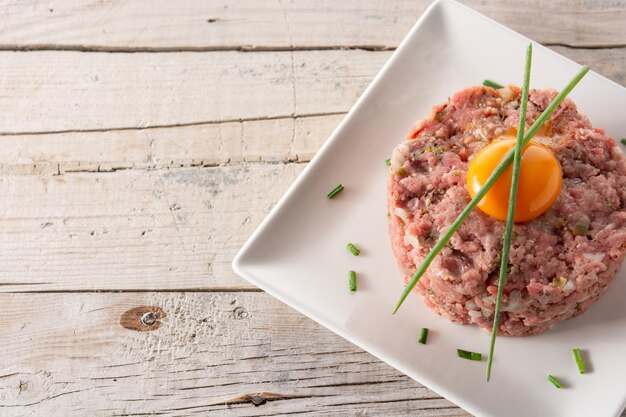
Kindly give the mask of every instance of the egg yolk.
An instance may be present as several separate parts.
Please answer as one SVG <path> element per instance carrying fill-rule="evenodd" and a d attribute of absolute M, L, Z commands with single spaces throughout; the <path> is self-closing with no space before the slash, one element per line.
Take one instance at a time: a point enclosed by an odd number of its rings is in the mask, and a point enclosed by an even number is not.
<path fill-rule="evenodd" d="M 562 184 L 562 172 L 559 162 L 550 150 L 544 146 L 532 141 L 523 149 L 514 221 L 523 222 L 532 220 L 548 210 L 558 197 Z M 515 139 L 504 139 L 492 143 L 476 154 L 470 164 L 467 176 L 467 184 L 470 195 L 474 197 L 509 150 L 515 146 Z M 479 203 L 478 208 L 490 216 L 500 220 L 506 220 L 507 215 L 512 173 L 511 164 Z"/>

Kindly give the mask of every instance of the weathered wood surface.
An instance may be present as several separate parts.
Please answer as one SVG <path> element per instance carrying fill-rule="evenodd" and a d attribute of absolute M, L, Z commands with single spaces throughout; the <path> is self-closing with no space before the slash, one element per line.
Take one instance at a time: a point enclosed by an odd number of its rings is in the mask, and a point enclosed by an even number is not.
<path fill-rule="evenodd" d="M 0 134 L 10 134 L 127 129 L 216 123 L 243 120 L 258 120 L 343 113 L 348 110 L 389 57 L 392 52 L 349 51 L 244 52 L 117 53 L 89 53 L 60 51 L 0 52 Z M 626 49 L 592 50 L 557 47 L 557 51 L 581 62 L 590 64 L 595 70 L 622 84 L 626 83 L 623 67 L 626 62 Z"/>
<path fill-rule="evenodd" d="M 246 283 L 229 269 L 232 256 L 284 192 L 386 60 L 429 2 L 424 0 L 272 1 L 85 1 L 0 1 L 0 192 L 5 199 L 0 214 L 0 416 L 214 415 L 219 416 L 329 415 L 338 416 L 469 416 L 463 411 Z M 466 4 L 577 61 L 585 63 L 620 84 L 626 84 L 626 3 L 612 1 L 530 2 L 467 0 Z M 141 324 L 137 312 L 156 312 Z"/>
<path fill-rule="evenodd" d="M 243 53 L 239 52 L 182 53 L 98 53 L 36 51 L 32 52 L 0 52 L 0 88 L 3 92 L 0 102 L 0 133 L 17 133 L 80 130 L 102 130 L 211 123 L 244 119 L 249 120 L 339 112 L 345 112 L 388 58 L 388 54 L 370 54 L 366 51 L 353 51 L 349 54 L 337 51 Z M 31 116 L 16 118 L 14 114 L 26 114 Z"/>
<path fill-rule="evenodd" d="M 464 417 L 468 414 L 305 317 L 298 314 L 264 293 L 126 293 L 122 294 L 1 294 L 0 320 L 0 416 L 11 417 L 30 415 L 47 417 L 140 415 L 189 416 L 278 416 L 286 414 L 349 416 L 406 415 L 412 410 L 421 410 L 420 416 Z M 158 317 L 145 316 L 125 313 L 138 308 L 140 312 L 157 312 Z"/>
<path fill-rule="evenodd" d="M 80 173 L 55 176 L 13 176 L 0 178 L 0 192 L 5 202 L 0 220 L 2 231 L 2 262 L 0 266 L 0 292 L 29 291 L 129 289 L 214 289 L 253 288 L 232 273 L 230 263 L 236 251 L 301 170 L 300 164 L 259 164 L 157 171 L 128 170 L 109 173 Z"/>
<path fill-rule="evenodd" d="M 121 0 L 96 2 L 85 0 L 58 2 L 12 0 L 4 2 L 1 9 L 3 18 L 0 42 L 5 48 L 60 48 L 126 50 L 146 49 L 173 50 L 189 49 L 316 48 L 356 47 L 394 48 L 432 0 L 396 0 L 388 2 L 373 0 L 273 0 L 261 1 L 239 0 L 180 1 L 158 0 L 125 1 Z M 626 13 L 622 2 L 609 0 L 595 1 L 575 0 L 529 1 L 502 0 L 498 1 L 462 0 L 465 4 L 542 43 L 582 46 L 623 46 L 626 42 L 623 30 Z"/>

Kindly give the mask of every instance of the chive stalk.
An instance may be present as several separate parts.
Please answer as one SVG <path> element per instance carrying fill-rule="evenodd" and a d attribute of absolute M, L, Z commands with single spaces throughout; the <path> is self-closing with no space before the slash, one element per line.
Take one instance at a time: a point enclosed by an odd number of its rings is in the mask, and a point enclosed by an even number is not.
<path fill-rule="evenodd" d="M 511 149 L 505 156 L 470 202 L 433 247 L 404 289 L 393 311 L 394 315 L 437 255 L 447 243 L 462 223 L 484 197 L 490 189 L 500 177 L 512 161 L 514 154 L 514 149 Z M 523 145 L 526 146 L 538 131 L 550 117 L 565 98 L 588 72 L 590 68 L 584 65 L 568 84 L 555 98 L 527 131 L 524 137 Z"/>
<path fill-rule="evenodd" d="M 580 374 L 584 374 L 586 371 L 586 366 L 583 358 L 582 351 L 578 348 L 577 348 L 572 349 L 572 350 L 575 361 L 576 364 Z"/>
<path fill-rule="evenodd" d="M 482 354 L 461 349 L 457 349 L 457 356 L 464 359 L 475 361 L 481 361 L 482 359 Z"/>
<path fill-rule="evenodd" d="M 344 186 L 342 184 L 338 184 L 336 187 L 327 194 L 327 198 L 330 199 L 331 199 L 344 190 Z"/>
<path fill-rule="evenodd" d="M 487 79 L 485 79 L 482 84 L 487 87 L 490 87 L 495 89 L 499 89 L 503 88 L 503 86 L 497 83 Z"/>
<path fill-rule="evenodd" d="M 557 388 L 562 388 L 562 384 L 553 376 L 552 375 L 548 375 L 547 379 Z"/>
<path fill-rule="evenodd" d="M 391 165 L 391 159 L 389 158 L 385 160 L 386 165 L 389 166 Z M 622 140 L 626 140 L 626 139 L 624 139 Z"/>
<path fill-rule="evenodd" d="M 429 329 L 427 328 L 421 328 L 419 337 L 418 342 L 421 344 L 426 344 L 427 339 L 429 331 Z"/>
<path fill-rule="evenodd" d="M 621 144 L 626 145 L 626 138 L 623 138 L 620 140 Z"/>
<path fill-rule="evenodd" d="M 495 344 L 499 322 L 503 292 L 506 281 L 513 227 L 521 163 L 528 96 L 532 58 L 532 44 L 529 44 L 526 51 L 526 58 L 519 118 L 517 139 L 514 154 L 510 192 L 503 244 L 496 302 L 495 307 L 493 326 L 491 335 L 490 346 L 486 377 L 488 382 L 490 380 Z"/>
<path fill-rule="evenodd" d="M 347 250 L 355 256 L 357 256 L 360 254 L 360 250 L 355 246 L 351 243 L 348 243 L 346 246 Z"/>
<path fill-rule="evenodd" d="M 349 271 L 349 288 L 350 292 L 356 292 L 357 288 L 357 276 L 355 271 Z"/>

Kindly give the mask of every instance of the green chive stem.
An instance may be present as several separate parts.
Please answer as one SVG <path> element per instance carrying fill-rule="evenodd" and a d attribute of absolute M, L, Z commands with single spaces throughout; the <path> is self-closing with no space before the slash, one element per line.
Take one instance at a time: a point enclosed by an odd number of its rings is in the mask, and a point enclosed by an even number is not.
<path fill-rule="evenodd" d="M 461 349 L 457 349 L 457 356 L 464 359 L 475 361 L 481 361 L 482 359 L 482 354 Z"/>
<path fill-rule="evenodd" d="M 553 376 L 552 375 L 548 375 L 547 379 L 557 388 L 562 388 L 562 384 Z"/>
<path fill-rule="evenodd" d="M 427 328 L 421 328 L 419 337 L 418 342 L 421 344 L 426 344 L 427 339 L 429 331 L 429 329 Z"/>
<path fill-rule="evenodd" d="M 523 139 L 525 126 L 532 59 L 532 44 L 529 44 L 526 51 L 524 78 L 523 83 L 516 145 L 514 149 L 514 156 L 507 216 L 501 256 L 501 261 L 496 302 L 495 307 L 493 326 L 491 337 L 489 354 L 486 377 L 488 382 L 490 380 L 495 344 L 499 322 L 502 296 L 506 280 L 514 220 L 515 210 L 521 165 L 521 161 L 523 145 Z"/>
<path fill-rule="evenodd" d="M 626 138 L 623 138 L 620 140 L 621 144 L 626 145 Z"/>
<path fill-rule="evenodd" d="M 338 184 L 336 187 L 327 194 L 327 198 L 330 199 L 331 199 L 344 190 L 344 186 L 342 184 Z"/>
<path fill-rule="evenodd" d="M 514 149 L 511 149 L 505 156 L 498 166 L 494 170 L 485 183 L 470 202 L 460 214 L 431 250 L 413 276 L 411 280 L 406 286 L 402 294 L 393 311 L 394 315 L 437 255 L 443 248 L 468 215 L 469 215 L 503 173 L 512 161 L 514 154 Z M 524 137 L 524 146 L 527 145 L 537 132 L 545 123 L 565 98 L 586 74 L 590 68 L 584 65 L 569 83 L 555 98 L 527 131 Z"/>
<path fill-rule="evenodd" d="M 356 292 L 357 288 L 357 276 L 355 271 L 349 271 L 349 288 L 350 292 Z"/>
<path fill-rule="evenodd" d="M 499 89 L 503 88 L 503 86 L 497 83 L 487 79 L 485 79 L 482 84 L 487 87 L 490 87 L 495 89 Z"/>
<path fill-rule="evenodd" d="M 389 166 L 391 165 L 391 158 L 390 160 L 389 158 L 385 160 L 386 165 Z M 626 140 L 626 139 L 622 139 L 625 140 Z"/>
<path fill-rule="evenodd" d="M 572 350 L 576 364 L 580 374 L 584 374 L 586 371 L 586 366 L 583 358 L 582 351 L 578 348 L 577 348 L 572 349 Z"/>
<path fill-rule="evenodd" d="M 352 253 L 354 256 L 358 256 L 360 254 L 360 250 L 355 246 L 351 243 L 348 243 L 346 247 L 348 251 Z"/>

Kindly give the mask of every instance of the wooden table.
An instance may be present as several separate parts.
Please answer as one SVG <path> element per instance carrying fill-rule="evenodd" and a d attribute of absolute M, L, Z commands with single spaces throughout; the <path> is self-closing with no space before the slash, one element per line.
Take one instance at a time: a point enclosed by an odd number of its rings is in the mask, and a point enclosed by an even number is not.
<path fill-rule="evenodd" d="M 286 414 L 344 416 L 469 416 L 464 411 L 237 277 L 230 268 L 231 258 L 326 139 L 425 8 L 428 0 L 373 0 L 69 1 L 0 1 L 0 194 L 4 200 L 0 212 L 0 416 L 277 416 Z M 624 85 L 626 80 L 626 4 L 622 1 L 463 0 L 466 4 Z"/>

